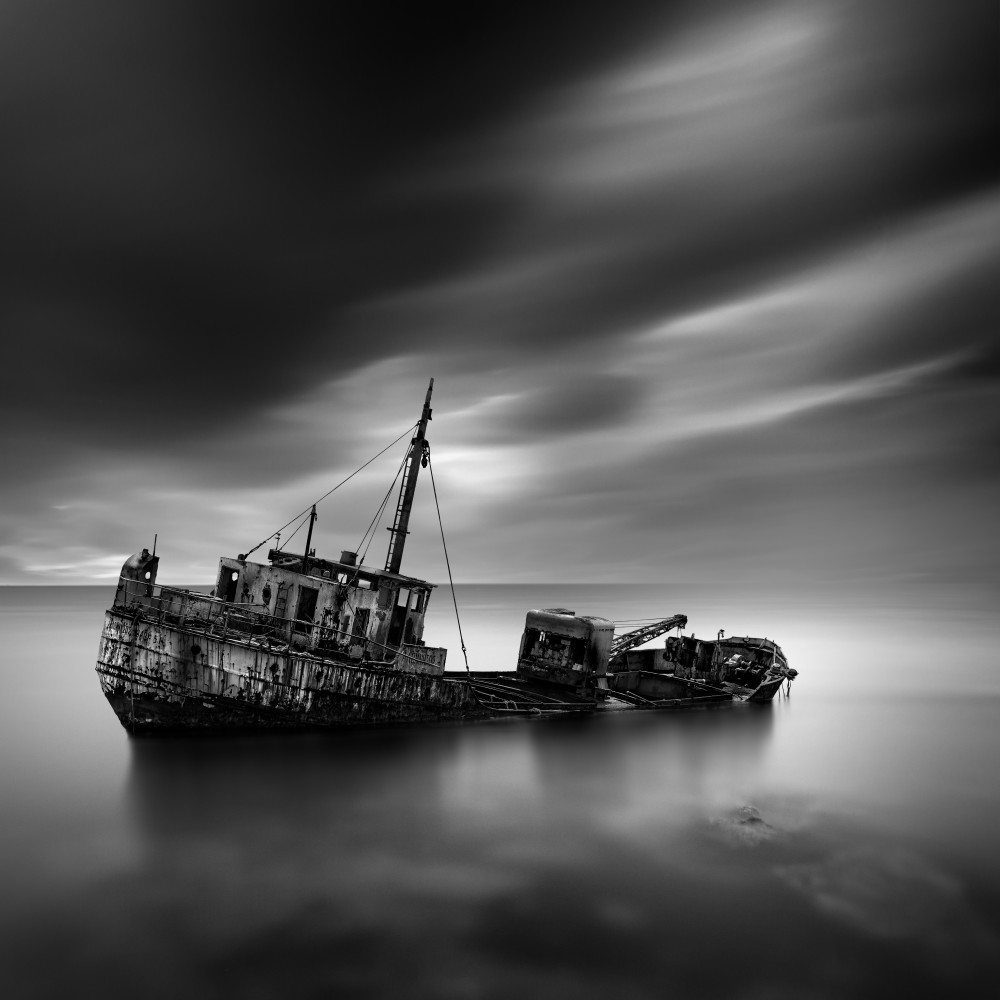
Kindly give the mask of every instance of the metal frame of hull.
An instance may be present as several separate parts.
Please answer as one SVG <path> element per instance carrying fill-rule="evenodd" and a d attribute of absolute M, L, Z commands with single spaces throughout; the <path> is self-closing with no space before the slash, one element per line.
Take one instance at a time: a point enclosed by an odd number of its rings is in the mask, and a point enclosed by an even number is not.
<path fill-rule="evenodd" d="M 656 682 L 654 691 L 619 683 L 609 674 L 609 690 L 593 691 L 589 697 L 504 673 L 448 676 L 408 659 L 412 669 L 402 670 L 384 663 L 346 662 L 246 638 L 220 638 L 203 631 L 144 617 L 141 610 L 112 609 L 106 612 L 97 668 L 102 690 L 126 731 L 134 735 L 205 732 L 282 731 L 408 723 L 479 721 L 514 716 L 556 716 L 615 710 L 674 710 L 737 702 L 769 703 L 787 678 L 769 675 L 755 690 L 727 682 L 720 686 L 638 671 Z M 684 690 L 660 690 L 667 680 Z"/>
<path fill-rule="evenodd" d="M 444 706 L 416 706 L 409 704 L 328 696 L 307 712 L 290 712 L 277 707 L 253 704 L 230 698 L 172 700 L 145 696 L 134 698 L 128 693 L 105 692 L 108 701 L 126 730 L 134 736 L 180 733 L 218 733 L 225 732 L 298 731 L 353 726 L 459 721 L 485 717 L 483 713 L 474 710 Z"/>
<path fill-rule="evenodd" d="M 106 612 L 97 669 L 102 689 L 126 730 L 135 734 L 177 730 L 292 729 L 482 718 L 487 715 L 464 680 L 398 670 L 386 666 L 343 663 L 288 649 L 278 650 L 247 641 L 218 640 L 196 632 L 112 610 Z"/>
<path fill-rule="evenodd" d="M 747 701 L 755 703 L 770 703 L 785 682 L 790 680 L 786 675 L 768 675 L 746 698 Z"/>

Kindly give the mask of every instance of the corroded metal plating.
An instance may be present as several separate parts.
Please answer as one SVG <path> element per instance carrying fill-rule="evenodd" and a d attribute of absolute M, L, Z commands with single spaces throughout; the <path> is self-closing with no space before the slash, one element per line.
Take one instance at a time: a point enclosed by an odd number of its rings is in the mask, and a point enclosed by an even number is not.
<path fill-rule="evenodd" d="M 151 620 L 133 612 L 111 609 L 106 614 L 97 670 L 103 690 L 127 730 L 134 733 L 172 728 L 289 728 L 475 717 L 481 713 L 473 693 L 464 683 L 418 670 L 399 670 L 389 665 L 339 663 L 287 647 L 280 649 L 247 639 L 221 638 Z"/>

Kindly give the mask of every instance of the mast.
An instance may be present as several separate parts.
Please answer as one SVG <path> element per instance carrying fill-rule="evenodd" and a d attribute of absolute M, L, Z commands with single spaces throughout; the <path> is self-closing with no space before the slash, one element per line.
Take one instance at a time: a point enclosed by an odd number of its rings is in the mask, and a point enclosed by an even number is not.
<path fill-rule="evenodd" d="M 391 536 L 385 567 L 388 572 L 399 573 L 411 509 L 418 475 L 421 464 L 426 464 L 426 456 L 429 451 L 429 445 L 425 438 L 427 425 L 432 413 L 430 403 L 434 382 L 431 377 L 424 403 L 422 413 L 406 459 L 393 527 L 389 528 Z"/>

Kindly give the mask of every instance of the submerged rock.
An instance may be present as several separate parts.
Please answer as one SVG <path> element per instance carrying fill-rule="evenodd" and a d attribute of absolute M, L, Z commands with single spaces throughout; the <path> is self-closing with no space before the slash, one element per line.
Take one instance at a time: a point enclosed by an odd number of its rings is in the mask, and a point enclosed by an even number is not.
<path fill-rule="evenodd" d="M 758 809 L 750 805 L 742 805 L 730 811 L 723 816 L 712 820 L 711 824 L 715 831 L 728 842 L 738 846 L 755 847 L 776 837 L 779 832 L 763 819 Z"/>

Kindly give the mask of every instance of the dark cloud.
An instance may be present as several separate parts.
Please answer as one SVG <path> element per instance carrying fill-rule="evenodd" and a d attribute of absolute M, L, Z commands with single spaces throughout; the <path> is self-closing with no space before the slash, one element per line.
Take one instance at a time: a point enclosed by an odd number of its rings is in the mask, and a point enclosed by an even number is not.
<path fill-rule="evenodd" d="M 530 355 L 525 361 L 525 372 L 521 383 L 527 390 L 497 400 L 487 419 L 462 435 L 465 440 L 479 444 L 509 444 L 553 439 L 568 435 L 581 435 L 597 430 L 614 430 L 627 426 L 641 408 L 646 396 L 646 383 L 637 377 L 580 370 L 568 362 L 562 371 L 546 369 L 540 378 L 531 371 Z"/>
<path fill-rule="evenodd" d="M 20 43 L 20 57 L 8 64 L 4 118 L 12 139 L 6 167 L 6 316 L 16 367 L 29 372 L 56 346 L 68 363 L 46 376 L 70 396 L 81 371 L 104 389 L 127 379 L 138 353 L 157 360 L 144 371 L 149 391 L 176 399 L 175 435 L 202 396 L 189 374 L 241 383 L 266 365 L 272 392 L 286 396 L 329 367 L 355 369 L 373 358 L 374 347 L 342 333 L 341 310 L 396 288 L 416 287 L 481 256 L 516 195 L 393 197 L 402 179 L 441 148 L 482 137 L 547 93 L 641 44 L 643 30 L 665 23 L 648 4 L 616 8 L 615 26 L 579 7 L 481 9 L 448 4 L 420 10 L 361 5 L 298 9 L 259 4 L 214 7 L 105 4 L 102 17 L 65 11 L 60 31 L 25 7 L 7 39 L 8 55 Z M 533 339 L 541 322 L 549 342 L 656 315 L 758 280 L 883 218 L 978 180 L 985 168 L 979 144 L 988 137 L 993 112 L 986 102 L 984 43 L 967 18 L 918 14 L 927 25 L 895 58 L 875 59 L 876 51 L 904 11 L 883 11 L 826 110 L 857 124 L 845 150 L 822 137 L 789 147 L 780 187 L 769 182 L 773 151 L 749 145 L 738 173 L 722 161 L 706 174 L 607 209 L 583 209 L 533 223 L 523 238 L 563 243 L 580 235 L 613 248 L 567 305 L 507 333 Z M 102 391 L 92 401 L 92 417 L 113 424 L 115 411 Z M 926 126 L 908 134 L 892 121 L 925 110 Z M 385 330 L 378 351 L 399 347 L 403 330 Z M 874 90 L 884 119 L 856 101 Z M 6 399 L 23 405 L 18 386 L 31 383 L 23 377 L 7 387 Z M 472 159 L 471 177 L 490 165 Z"/>
<path fill-rule="evenodd" d="M 400 199 L 390 194 L 395 179 L 445 137 L 481 129 L 535 89 L 612 53 L 641 19 L 642 7 L 620 11 L 613 32 L 584 11 L 573 10 L 574 45 L 550 57 L 567 24 L 567 6 L 540 15 L 524 6 L 471 13 L 466 4 L 416 9 L 378 5 L 149 5 L 107 4 L 94 10 L 14 11 L 5 47 L 7 97 L 0 109 L 11 152 L 0 172 L 5 209 L 3 314 L 11 355 L 3 400 L 14 410 L 32 405 L 41 384 L 68 409 L 89 398 L 90 420 L 103 430 L 124 433 L 118 414 L 117 389 L 136 377 L 139 358 L 147 395 L 173 402 L 172 435 L 201 433 L 207 383 L 238 385 L 265 371 L 272 395 L 289 396 L 333 371 L 351 370 L 390 350 L 403 331 L 387 331 L 376 345 L 341 334 L 338 311 L 382 291 L 427 280 L 474 254 L 503 206 L 487 198 Z M 216 424 L 231 425 L 255 405 L 232 395 L 227 406 L 213 409 Z"/>
<path fill-rule="evenodd" d="M 0 315 L 5 355 L 0 384 L 5 482 L 0 558 L 26 566 L 24 551 L 88 543 L 77 564 L 96 565 L 118 534 L 180 519 L 185 504 L 226 544 L 268 504 L 299 509 L 298 493 L 353 469 L 414 420 L 428 375 L 439 377 L 434 434 L 443 477 L 472 508 L 536 527 L 611 531 L 600 561 L 647 567 L 644 543 L 666 519 L 690 526 L 691 550 L 712 549 L 711 519 L 757 525 L 762 544 L 781 537 L 762 497 L 784 511 L 799 488 L 794 469 L 828 468 L 856 491 L 868 467 L 852 435 L 871 438 L 876 454 L 911 453 L 893 405 L 923 434 L 942 421 L 954 438 L 995 441 L 986 398 L 995 364 L 994 219 L 997 205 L 995 16 L 991 3 L 705 3 L 589 5 L 136 4 L 8 4 L 0 33 L 0 213 Z M 799 547 L 809 524 L 842 523 L 820 493 L 807 493 Z M 876 506 L 881 517 L 926 471 L 896 478 Z M 797 420 L 817 430 L 821 450 L 783 434 Z M 985 468 L 971 494 L 980 499 L 992 488 Z M 38 498 L 66 509 L 45 521 Z M 481 565 L 497 566 L 504 553 L 483 550 Z"/>

